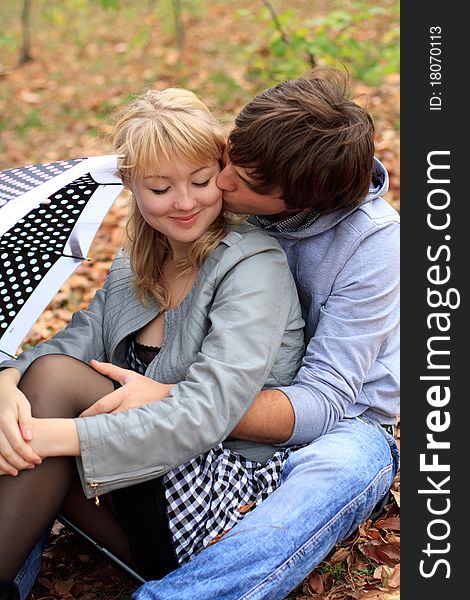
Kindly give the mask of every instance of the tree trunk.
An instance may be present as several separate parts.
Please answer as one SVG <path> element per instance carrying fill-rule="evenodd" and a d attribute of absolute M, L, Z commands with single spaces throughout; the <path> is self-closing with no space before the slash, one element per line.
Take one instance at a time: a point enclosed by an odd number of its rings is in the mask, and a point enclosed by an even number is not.
<path fill-rule="evenodd" d="M 174 13 L 175 31 L 176 31 L 177 41 L 178 47 L 180 51 L 183 49 L 185 42 L 185 35 L 184 28 L 181 17 L 181 0 L 172 0 L 173 9 Z"/>
<path fill-rule="evenodd" d="M 20 57 L 20 65 L 25 63 L 33 60 L 31 53 L 30 26 L 30 16 L 31 0 L 24 0 L 21 18 L 22 32 L 22 45 Z"/>

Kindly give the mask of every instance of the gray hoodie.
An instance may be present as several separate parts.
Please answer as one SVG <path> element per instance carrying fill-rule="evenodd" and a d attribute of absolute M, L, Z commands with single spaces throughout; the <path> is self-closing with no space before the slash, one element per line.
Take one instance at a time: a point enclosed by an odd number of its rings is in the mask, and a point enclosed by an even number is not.
<path fill-rule="evenodd" d="M 309 442 L 328 431 L 342 418 L 363 415 L 382 424 L 395 424 L 399 408 L 399 214 L 382 196 L 388 189 L 388 175 L 383 165 L 376 159 L 373 179 L 368 195 L 358 208 L 341 210 L 318 218 L 307 229 L 291 233 L 268 232 L 277 238 L 287 255 L 290 267 L 296 282 L 305 322 L 306 353 L 301 368 L 291 386 L 279 388 L 289 397 L 295 412 L 295 428 L 289 442 L 293 444 Z"/>

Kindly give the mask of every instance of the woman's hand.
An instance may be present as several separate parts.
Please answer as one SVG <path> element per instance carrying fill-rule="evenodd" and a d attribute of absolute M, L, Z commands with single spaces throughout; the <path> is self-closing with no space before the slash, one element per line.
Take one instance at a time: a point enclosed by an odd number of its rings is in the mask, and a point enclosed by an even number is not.
<path fill-rule="evenodd" d="M 20 372 L 13 368 L 9 368 L 0 372 L 0 474 L 17 475 L 19 471 L 28 468 L 33 468 L 37 464 L 41 464 L 41 458 L 31 447 L 28 442 L 33 438 L 33 424 L 30 404 L 27 399 L 17 386 L 20 379 Z"/>
<path fill-rule="evenodd" d="M 167 396 L 172 387 L 172 384 L 163 384 L 130 370 L 118 367 L 109 363 L 104 363 L 93 360 L 89 363 L 93 368 L 101 374 L 120 383 L 122 387 L 105 396 L 93 404 L 88 409 L 81 413 L 82 417 L 108 413 L 116 413 L 147 404 L 156 402 L 161 400 Z"/>

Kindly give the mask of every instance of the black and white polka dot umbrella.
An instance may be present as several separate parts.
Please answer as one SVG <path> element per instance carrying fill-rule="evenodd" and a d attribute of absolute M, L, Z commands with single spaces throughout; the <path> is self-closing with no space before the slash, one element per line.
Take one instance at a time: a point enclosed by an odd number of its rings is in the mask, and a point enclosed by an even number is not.
<path fill-rule="evenodd" d="M 0 363 L 15 354 L 31 327 L 63 283 L 86 258 L 89 248 L 102 221 L 123 186 L 117 171 L 116 155 L 108 155 L 67 160 L 0 171 Z"/>

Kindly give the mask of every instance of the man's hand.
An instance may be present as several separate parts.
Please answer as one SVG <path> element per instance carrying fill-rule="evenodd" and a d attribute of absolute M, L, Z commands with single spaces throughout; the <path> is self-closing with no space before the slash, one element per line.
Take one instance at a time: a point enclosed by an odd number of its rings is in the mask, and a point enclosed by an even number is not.
<path fill-rule="evenodd" d="M 120 412 L 125 411 L 131 408 L 139 407 L 149 403 L 153 403 L 161 400 L 167 396 L 172 387 L 172 384 L 163 384 L 130 370 L 118 367 L 109 363 L 104 363 L 93 360 L 89 363 L 96 371 L 103 375 L 120 383 L 122 387 L 103 397 L 79 415 L 85 417 L 108 413 L 114 414 Z"/>

